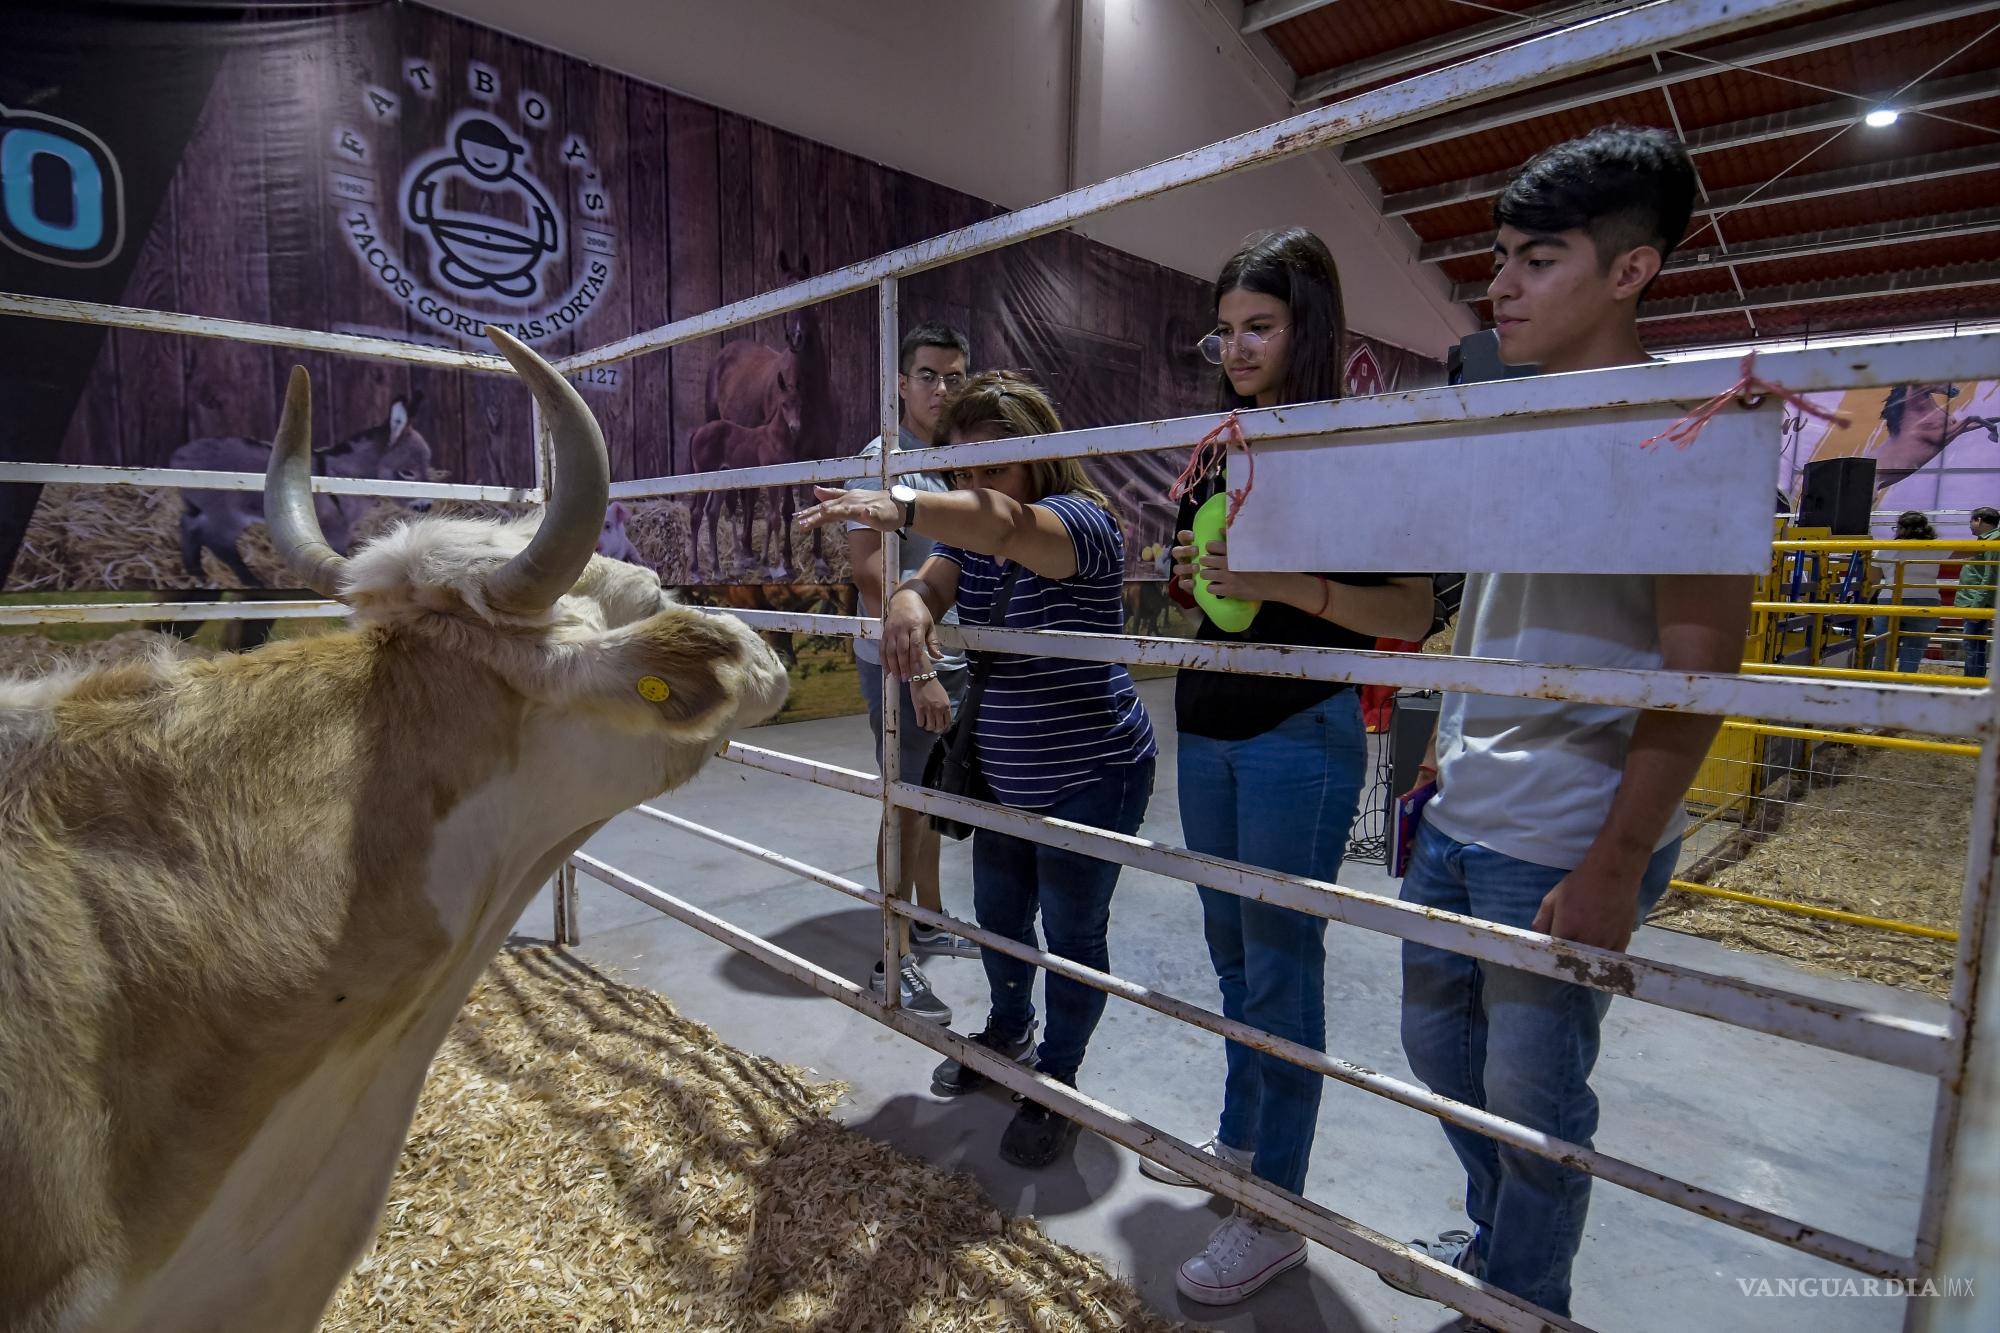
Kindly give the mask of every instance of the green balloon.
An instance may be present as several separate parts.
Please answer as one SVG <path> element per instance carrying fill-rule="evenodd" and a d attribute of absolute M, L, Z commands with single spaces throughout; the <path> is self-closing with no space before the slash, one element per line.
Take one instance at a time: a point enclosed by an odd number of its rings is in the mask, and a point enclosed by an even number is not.
<path fill-rule="evenodd" d="M 1207 553 L 1209 544 L 1222 538 L 1226 530 L 1229 500 L 1226 494 L 1218 493 L 1201 505 L 1194 516 L 1191 527 L 1196 553 L 1197 571 L 1194 582 L 1194 597 L 1205 613 L 1219 628 L 1232 633 L 1241 632 L 1249 627 L 1261 607 L 1260 601 L 1218 596 L 1210 593 L 1207 578 L 1199 572 L 1200 558 Z"/>

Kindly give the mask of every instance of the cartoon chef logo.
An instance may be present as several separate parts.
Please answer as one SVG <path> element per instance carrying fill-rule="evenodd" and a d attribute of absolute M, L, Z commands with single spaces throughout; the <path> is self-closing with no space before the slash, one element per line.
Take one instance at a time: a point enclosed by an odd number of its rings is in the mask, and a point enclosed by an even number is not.
<path fill-rule="evenodd" d="M 502 123 L 483 113 L 462 117 L 454 126 L 450 146 L 419 161 L 410 177 L 404 201 L 405 223 L 428 238 L 433 248 L 433 268 L 440 281 L 462 293 L 487 292 L 521 301 L 537 294 L 540 264 L 562 252 L 558 218 L 543 187 L 521 167 L 525 146 Z"/>
<path fill-rule="evenodd" d="M 498 71 L 474 61 L 457 73 L 415 56 L 405 59 L 400 90 L 389 80 L 363 83 L 354 90 L 353 121 L 333 124 L 326 148 L 328 198 L 355 259 L 376 290 L 405 307 L 415 329 L 485 347 L 489 323 L 500 325 L 532 345 L 584 327 L 616 276 L 620 239 L 614 187 L 584 135 L 556 124 L 550 99 L 530 87 L 507 88 Z M 454 84 L 474 105 L 454 104 Z M 405 143 L 425 144 L 414 156 L 404 157 Z"/>

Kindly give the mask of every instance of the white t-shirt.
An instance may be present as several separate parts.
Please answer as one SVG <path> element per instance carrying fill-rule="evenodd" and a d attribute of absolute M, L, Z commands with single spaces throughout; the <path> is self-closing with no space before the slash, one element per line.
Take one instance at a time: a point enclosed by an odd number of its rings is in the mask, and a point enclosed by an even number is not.
<path fill-rule="evenodd" d="M 910 531 L 901 536 L 900 551 L 901 577 L 896 580 L 888 580 L 884 593 L 893 592 L 896 583 L 917 573 L 936 545 L 932 539 Z M 943 493 L 952 489 L 943 479 L 929 473 L 904 474 L 900 480 L 914 490 Z M 874 667 L 880 664 L 879 644 L 874 640 L 855 639 L 853 645 L 857 661 Z M 932 664 L 940 671 L 959 670 L 967 665 L 965 656 L 947 651 Z M 847 489 L 882 490 L 879 474 L 870 473 L 847 483 Z M 900 435 L 899 450 L 913 450 L 927 446 L 905 429 Z M 879 457 L 882 445 L 879 435 L 856 456 L 860 459 L 871 460 Z M 959 619 L 955 607 L 948 609 L 939 623 L 957 624 Z M 866 524 L 848 523 L 846 531 L 865 530 Z"/>
<path fill-rule="evenodd" d="M 1904 588 L 1900 601 L 1901 605 L 1936 604 L 1941 601 L 1940 590 L 1936 585 L 1940 582 L 1940 566 L 1937 562 L 1909 560 L 1901 563 Z M 1883 602 L 1894 600 L 1896 572 L 1895 564 L 1876 564 L 1875 571 L 1878 586 L 1875 600 Z"/>
<path fill-rule="evenodd" d="M 1438 728 L 1439 792 L 1426 808 L 1426 818 L 1453 840 L 1480 845 L 1515 859 L 1563 869 L 1578 867 L 1607 820 L 1639 710 L 1555 700 L 1447 693 L 1441 705 Z M 1466 582 L 1453 649 L 1457 656 L 1510 659 L 1539 664 L 1655 669 L 1662 667 L 1653 575 L 1472 574 Z M 1679 836 L 1683 821 L 1672 820 L 1660 846 Z"/>

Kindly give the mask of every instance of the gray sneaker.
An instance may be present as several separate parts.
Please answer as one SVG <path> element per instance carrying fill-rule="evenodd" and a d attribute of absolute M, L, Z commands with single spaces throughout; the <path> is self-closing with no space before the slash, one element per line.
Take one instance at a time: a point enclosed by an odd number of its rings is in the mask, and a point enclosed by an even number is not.
<path fill-rule="evenodd" d="M 916 1017 L 948 1026 L 953 1013 L 937 996 L 914 956 L 907 955 L 902 959 L 899 969 L 899 985 L 900 1007 Z M 885 994 L 883 965 L 877 962 L 870 980 L 871 991 L 879 997 Z"/>
<path fill-rule="evenodd" d="M 976 958 L 981 956 L 980 946 L 962 936 L 941 928 L 932 928 L 919 924 L 913 924 L 910 933 L 911 946 L 914 952 L 930 955 Z"/>
<path fill-rule="evenodd" d="M 1409 1247 L 1447 1266 L 1471 1272 L 1471 1248 L 1474 1237 L 1472 1232 L 1461 1229 L 1443 1231 L 1434 1239 L 1415 1239 L 1409 1242 Z M 1377 1272 L 1384 1283 L 1401 1292 L 1424 1299 L 1433 1299 L 1413 1286 L 1391 1276 L 1386 1272 Z"/>

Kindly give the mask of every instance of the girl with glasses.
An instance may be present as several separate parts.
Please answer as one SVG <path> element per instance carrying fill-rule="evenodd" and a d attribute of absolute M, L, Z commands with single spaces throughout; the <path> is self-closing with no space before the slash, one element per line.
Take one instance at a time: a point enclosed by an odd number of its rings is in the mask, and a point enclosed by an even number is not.
<path fill-rule="evenodd" d="M 1176 691 L 1180 809 L 1187 848 L 1283 872 L 1334 881 L 1347 844 L 1365 774 L 1366 740 L 1355 690 L 1345 684 L 1181 670 Z M 1222 405 L 1245 409 L 1338 398 L 1344 322 L 1338 274 L 1326 245 L 1309 230 L 1292 228 L 1251 238 L 1223 267 L 1214 288 L 1216 329 L 1197 345 L 1222 370 Z M 1197 553 L 1191 531 L 1194 510 L 1223 487 L 1219 465 L 1183 498 L 1174 553 L 1176 583 L 1186 589 L 1199 566 L 1214 594 L 1262 603 L 1248 627 L 1232 634 L 1204 618 L 1197 639 L 1372 649 L 1377 637 L 1422 638 L 1432 618 L 1431 580 L 1422 575 L 1253 573 L 1229 568 L 1226 538 Z M 1220 982 L 1225 1016 L 1324 1051 L 1324 919 L 1200 886 L 1207 946 Z M 1295 1193 L 1303 1193 L 1322 1084 L 1322 1076 L 1234 1042 L 1226 1043 L 1224 1104 L 1219 1128 L 1201 1150 Z M 1188 1299 L 1217 1306 L 1239 1302 L 1306 1257 L 1304 1237 L 1239 1208 L 1179 1270 L 1177 1287 Z M 1170 1184 L 1195 1182 L 1147 1160 L 1141 1170 Z"/>

